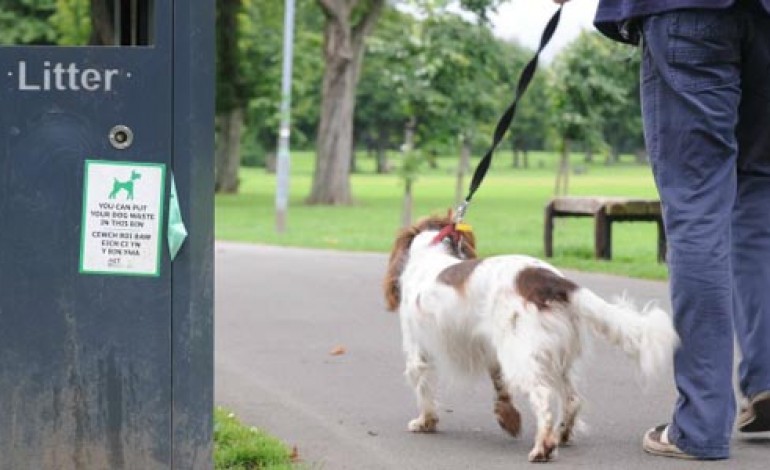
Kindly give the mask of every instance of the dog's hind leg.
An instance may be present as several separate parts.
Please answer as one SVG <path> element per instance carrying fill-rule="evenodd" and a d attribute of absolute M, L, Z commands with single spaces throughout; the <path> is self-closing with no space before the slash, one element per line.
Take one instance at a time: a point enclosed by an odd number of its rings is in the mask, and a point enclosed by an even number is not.
<path fill-rule="evenodd" d="M 548 385 L 540 383 L 535 383 L 533 387 L 529 390 L 529 396 L 532 407 L 537 420 L 537 429 L 534 446 L 529 455 L 529 461 L 534 462 L 547 462 L 554 456 L 558 443 L 554 430 L 554 403 L 556 402 L 553 389 Z"/>
<path fill-rule="evenodd" d="M 560 396 L 557 391 L 560 387 L 555 387 L 551 381 L 556 375 L 547 369 L 542 360 L 522 341 L 505 341 L 498 356 L 506 383 L 510 389 L 514 388 L 528 394 L 531 406 L 536 419 L 537 428 L 533 447 L 528 456 L 530 462 L 547 462 L 555 456 L 559 441 L 559 437 L 555 429 L 555 423 L 560 422 Z"/>
<path fill-rule="evenodd" d="M 574 433 L 575 428 L 577 424 L 577 417 L 582 407 L 582 400 L 570 377 L 571 373 L 567 372 L 564 379 L 564 385 L 562 393 L 562 398 L 564 414 L 564 420 L 560 432 L 560 443 L 565 444 L 570 441 Z"/>
<path fill-rule="evenodd" d="M 496 399 L 494 409 L 499 425 L 506 431 L 514 437 L 518 436 L 521 428 L 521 418 L 520 414 L 513 404 L 510 393 L 503 376 L 500 366 L 495 364 L 490 371 L 491 377 L 496 394 Z"/>
<path fill-rule="evenodd" d="M 405 375 L 414 389 L 420 411 L 420 415 L 415 419 L 411 420 L 408 425 L 408 429 L 413 432 L 435 432 L 437 427 L 438 419 L 435 396 L 437 384 L 437 377 L 435 365 L 422 353 L 410 353 L 407 358 L 406 371 Z"/>

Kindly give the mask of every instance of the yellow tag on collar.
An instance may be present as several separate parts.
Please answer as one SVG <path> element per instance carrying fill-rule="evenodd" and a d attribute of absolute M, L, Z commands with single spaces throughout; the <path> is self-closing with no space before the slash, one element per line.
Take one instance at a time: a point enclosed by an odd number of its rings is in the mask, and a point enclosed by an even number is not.
<path fill-rule="evenodd" d="M 455 230 L 459 231 L 460 232 L 472 232 L 472 226 L 468 224 L 464 223 L 456 223 L 455 226 Z"/>

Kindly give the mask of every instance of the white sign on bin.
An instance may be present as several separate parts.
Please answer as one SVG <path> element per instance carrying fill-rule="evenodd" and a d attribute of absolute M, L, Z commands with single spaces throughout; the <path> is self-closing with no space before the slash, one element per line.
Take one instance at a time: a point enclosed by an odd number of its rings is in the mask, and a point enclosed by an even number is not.
<path fill-rule="evenodd" d="M 85 167 L 80 266 L 80 272 L 86 274 L 156 276 L 160 275 L 161 235 L 165 181 L 165 164 L 86 160 Z"/>

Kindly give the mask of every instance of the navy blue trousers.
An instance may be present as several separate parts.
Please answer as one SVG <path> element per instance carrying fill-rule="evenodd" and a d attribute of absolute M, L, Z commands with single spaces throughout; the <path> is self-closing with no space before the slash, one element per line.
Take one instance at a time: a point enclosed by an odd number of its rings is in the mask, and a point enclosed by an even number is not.
<path fill-rule="evenodd" d="M 742 357 L 738 373 L 741 394 L 749 397 L 770 388 L 770 16 L 750 2 L 740 2 L 725 10 L 681 10 L 648 17 L 643 20 L 642 101 L 646 142 L 664 212 L 674 323 L 682 342 L 673 359 L 678 396 L 669 436 L 676 445 L 688 454 L 707 459 L 727 458 L 736 412 L 736 402 L 733 387 L 734 340 L 736 336 Z"/>

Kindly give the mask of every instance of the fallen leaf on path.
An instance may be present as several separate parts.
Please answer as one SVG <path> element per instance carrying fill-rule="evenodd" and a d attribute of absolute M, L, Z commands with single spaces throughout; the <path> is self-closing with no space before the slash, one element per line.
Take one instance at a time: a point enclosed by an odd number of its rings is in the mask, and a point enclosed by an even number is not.
<path fill-rule="evenodd" d="M 328 353 L 331 355 L 336 356 L 343 355 L 347 352 L 345 347 L 341 345 L 339 345 L 335 347 Z"/>

